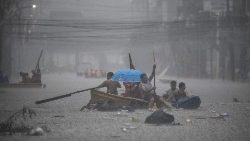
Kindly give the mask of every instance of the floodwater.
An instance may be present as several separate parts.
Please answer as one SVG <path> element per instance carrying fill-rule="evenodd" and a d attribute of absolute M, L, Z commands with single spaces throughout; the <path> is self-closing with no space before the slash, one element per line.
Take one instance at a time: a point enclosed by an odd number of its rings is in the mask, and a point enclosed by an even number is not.
<path fill-rule="evenodd" d="M 173 109 L 165 112 L 175 115 L 175 122 L 182 125 L 162 125 L 160 126 L 144 124 L 145 118 L 153 112 L 146 110 L 137 110 L 131 113 L 125 111 L 111 112 L 87 111 L 81 112 L 80 108 L 88 103 L 90 96 L 88 91 L 70 97 L 55 101 L 38 105 L 33 104 L 35 101 L 95 86 L 102 82 L 105 79 L 95 79 L 78 77 L 74 74 L 53 74 L 43 76 L 43 81 L 48 86 L 45 88 L 38 88 L 0 89 L 0 122 L 4 121 L 12 114 L 19 110 L 25 105 L 36 111 L 38 115 L 31 120 L 32 126 L 47 126 L 51 131 L 41 136 L 30 136 L 18 133 L 11 136 L 8 135 L 0 136 L 0 140 L 8 141 L 9 140 L 62 140 L 82 140 L 86 141 L 90 140 L 107 141 L 139 140 L 144 141 L 150 140 L 155 141 L 164 141 L 168 140 L 175 141 L 185 140 L 192 141 L 197 140 L 202 140 L 206 141 L 211 140 L 232 140 L 248 141 L 250 138 L 250 97 L 249 93 L 250 89 L 249 84 L 243 83 L 236 83 L 219 80 L 204 80 L 176 78 L 178 82 L 182 81 L 186 83 L 188 91 L 190 95 L 196 95 L 200 96 L 202 103 L 200 108 L 196 110 Z M 160 95 L 169 88 L 169 84 L 164 84 L 156 80 L 157 93 Z M 229 115 L 224 118 L 211 118 L 217 113 L 225 113 Z M 233 98 L 237 98 L 240 102 L 233 102 Z M 124 88 L 119 91 L 122 92 Z"/>

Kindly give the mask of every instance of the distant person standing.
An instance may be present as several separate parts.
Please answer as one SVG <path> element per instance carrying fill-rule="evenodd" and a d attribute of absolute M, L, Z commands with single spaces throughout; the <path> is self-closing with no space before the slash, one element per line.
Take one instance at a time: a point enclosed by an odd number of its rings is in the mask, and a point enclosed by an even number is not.
<path fill-rule="evenodd" d="M 106 87 L 107 89 L 107 93 L 114 94 L 114 95 L 118 95 L 118 93 L 117 88 L 121 88 L 121 86 L 119 82 L 117 81 L 115 81 L 111 80 L 112 76 L 114 75 L 113 72 L 108 72 L 107 75 L 107 80 L 106 80 L 97 87 L 99 88 Z"/>

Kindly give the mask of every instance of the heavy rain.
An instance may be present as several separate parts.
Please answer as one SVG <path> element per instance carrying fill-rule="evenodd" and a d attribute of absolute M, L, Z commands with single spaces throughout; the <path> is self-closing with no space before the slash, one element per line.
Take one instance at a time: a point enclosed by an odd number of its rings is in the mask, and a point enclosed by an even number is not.
<path fill-rule="evenodd" d="M 250 35 L 250 17 L 250 0 L 245 0 L 0 0 L 0 140 L 84 140 L 88 141 L 97 140 L 108 141 L 117 140 L 121 141 L 130 140 L 153 141 L 178 140 L 231 140 L 248 141 L 250 137 L 250 86 Z"/>

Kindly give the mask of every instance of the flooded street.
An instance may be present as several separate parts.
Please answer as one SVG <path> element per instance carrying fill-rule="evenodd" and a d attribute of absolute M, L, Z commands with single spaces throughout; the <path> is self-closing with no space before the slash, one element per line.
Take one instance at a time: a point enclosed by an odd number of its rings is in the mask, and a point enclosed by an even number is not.
<path fill-rule="evenodd" d="M 14 140 L 27 141 L 67 141 L 71 140 L 88 141 L 244 141 L 250 141 L 250 45 L 250 0 L 0 0 L 0 141 L 10 141 Z M 90 89 L 99 87 L 97 90 Z"/>
<path fill-rule="evenodd" d="M 121 140 L 139 140 L 143 141 L 148 140 L 159 141 L 172 140 L 170 141 L 181 140 L 187 140 L 191 141 L 196 140 L 236 140 L 247 141 L 250 136 L 250 122 L 249 118 L 250 114 L 250 96 L 249 94 L 250 88 L 248 84 L 240 83 L 236 83 L 218 80 L 207 80 L 185 79 L 177 78 L 178 82 L 182 81 L 186 83 L 189 94 L 194 94 L 200 96 L 202 101 L 201 107 L 196 110 L 171 109 L 171 111 L 165 110 L 166 112 L 175 115 L 175 122 L 181 125 L 163 125 L 159 126 L 144 124 L 145 118 L 153 112 L 146 110 L 139 110 L 129 113 L 125 111 L 111 112 L 87 111 L 80 112 L 80 108 L 88 103 L 90 96 L 89 91 L 77 94 L 70 97 L 38 105 L 33 104 L 35 101 L 95 86 L 105 79 L 101 79 L 78 77 L 74 74 L 54 74 L 44 75 L 43 81 L 48 86 L 45 88 L 36 88 L 28 89 L 24 88 L 16 89 L 1 89 L 0 94 L 0 121 L 6 120 L 12 114 L 24 106 L 28 106 L 39 114 L 30 121 L 33 126 L 46 126 L 51 130 L 43 136 L 23 136 L 19 133 L 9 136 L 0 136 L 0 140 L 8 141 L 9 140 L 96 140 L 100 141 Z M 169 84 L 164 84 L 157 81 L 156 85 L 158 94 L 162 93 L 169 88 Z M 218 113 L 226 113 L 228 116 L 224 118 L 213 118 Z M 233 102 L 233 98 L 237 98 L 240 102 Z M 118 91 L 122 92 L 124 88 Z"/>

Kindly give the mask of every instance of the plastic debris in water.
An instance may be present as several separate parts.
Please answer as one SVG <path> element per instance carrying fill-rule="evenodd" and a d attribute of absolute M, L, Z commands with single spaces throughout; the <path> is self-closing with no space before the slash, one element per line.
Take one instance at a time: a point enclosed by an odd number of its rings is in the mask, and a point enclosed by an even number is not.
<path fill-rule="evenodd" d="M 132 124 L 130 123 L 124 123 L 125 126 L 130 126 Z"/>
<path fill-rule="evenodd" d="M 40 136 L 44 134 L 44 132 L 42 128 L 38 127 L 31 129 L 29 133 L 29 135 L 38 136 Z"/>
<path fill-rule="evenodd" d="M 237 98 L 233 98 L 233 102 L 239 102 L 239 100 Z"/>
<path fill-rule="evenodd" d="M 103 116 L 103 119 L 112 120 L 116 120 L 118 119 L 106 116 Z"/>
<path fill-rule="evenodd" d="M 122 110 L 120 111 L 125 113 L 126 112 L 130 112 L 127 110 Z"/>
<path fill-rule="evenodd" d="M 63 115 L 56 115 L 53 117 L 66 117 Z"/>
<path fill-rule="evenodd" d="M 228 117 L 229 115 L 226 113 L 221 113 L 223 114 L 219 114 L 224 117 Z"/>
<path fill-rule="evenodd" d="M 127 132 L 127 128 L 124 128 L 123 126 L 122 130 L 123 132 Z"/>
<path fill-rule="evenodd" d="M 174 122 L 174 116 L 165 112 L 161 110 L 160 110 L 158 111 L 157 111 L 146 117 L 145 122 L 143 123 L 150 124 L 158 124 L 156 125 L 165 124 L 169 124 L 173 122 Z"/>
<path fill-rule="evenodd" d="M 128 116 L 127 113 L 123 112 L 117 112 L 115 115 L 119 117 L 124 117 Z"/>
<path fill-rule="evenodd" d="M 118 135 L 113 135 L 110 137 L 117 138 L 121 136 Z"/>
<path fill-rule="evenodd" d="M 173 122 L 172 125 L 174 126 L 178 126 L 182 124 L 178 122 L 177 122 Z"/>
<path fill-rule="evenodd" d="M 211 110 L 212 114 L 213 113 L 217 112 L 215 110 Z"/>
<path fill-rule="evenodd" d="M 132 126 L 127 127 L 130 129 L 136 129 L 138 127 Z"/>
<path fill-rule="evenodd" d="M 136 117 L 131 117 L 131 121 L 134 122 L 139 122 L 139 119 L 134 118 Z"/>
<path fill-rule="evenodd" d="M 222 115 L 218 113 L 217 113 L 214 115 L 218 117 Z"/>
<path fill-rule="evenodd" d="M 187 118 L 189 119 L 186 119 L 186 122 L 191 122 L 191 119 Z"/>
<path fill-rule="evenodd" d="M 222 118 L 225 119 L 223 118 L 228 117 L 230 116 L 226 113 L 216 113 L 215 116 L 209 117 L 212 118 Z"/>

